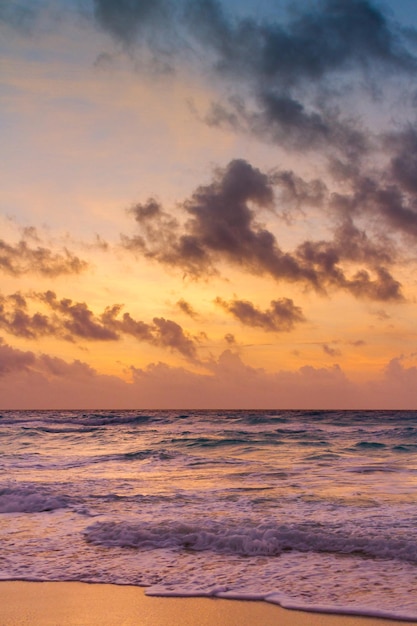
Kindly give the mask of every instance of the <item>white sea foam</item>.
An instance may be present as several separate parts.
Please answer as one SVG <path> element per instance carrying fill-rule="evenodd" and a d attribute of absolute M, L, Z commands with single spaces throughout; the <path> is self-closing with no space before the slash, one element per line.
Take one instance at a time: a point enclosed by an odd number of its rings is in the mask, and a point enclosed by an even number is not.
<path fill-rule="evenodd" d="M 32 489 L 12 488 L 6 488 L 0 491 L 0 513 L 13 513 L 17 512 L 28 513 L 41 512 L 50 511 L 63 508 L 68 505 L 68 499 L 64 496 L 57 496 L 49 495 L 41 490 L 36 491 Z"/>
<path fill-rule="evenodd" d="M 360 554 L 364 556 L 417 562 L 417 546 L 415 542 L 403 540 L 393 540 L 383 536 L 352 536 L 334 533 L 324 528 L 309 530 L 292 525 L 261 524 L 246 526 L 231 525 L 205 520 L 197 524 L 169 520 L 153 524 L 134 524 L 123 522 L 97 522 L 86 529 L 86 540 L 94 544 L 109 547 L 135 548 L 140 550 L 159 549 L 184 549 L 198 551 L 212 551 L 218 553 L 246 556 L 276 556 L 285 551 L 295 550 L 302 552 L 327 552 L 339 554 Z"/>

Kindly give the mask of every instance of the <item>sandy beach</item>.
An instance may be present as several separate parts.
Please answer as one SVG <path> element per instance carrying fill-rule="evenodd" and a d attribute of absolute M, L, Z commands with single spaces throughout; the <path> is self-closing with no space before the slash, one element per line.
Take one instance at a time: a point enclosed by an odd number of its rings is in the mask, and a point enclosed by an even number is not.
<path fill-rule="evenodd" d="M 350 616 L 327 615 L 287 610 L 265 602 L 240 601 L 205 598 L 165 598 L 147 597 L 142 588 L 101 584 L 89 584 L 74 582 L 14 582 L 0 582 L 0 626 L 218 626 L 330 626 L 384 626 L 405 623 L 391 620 Z"/>

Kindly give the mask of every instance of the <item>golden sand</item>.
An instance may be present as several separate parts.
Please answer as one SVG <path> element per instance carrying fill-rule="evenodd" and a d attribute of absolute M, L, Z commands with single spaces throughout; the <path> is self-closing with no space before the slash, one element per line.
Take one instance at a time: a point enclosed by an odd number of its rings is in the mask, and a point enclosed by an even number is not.
<path fill-rule="evenodd" d="M 333 626 L 387 626 L 401 623 L 395 621 L 383 619 L 328 615 L 286 610 L 276 605 L 260 602 L 228 600 L 213 598 L 163 598 L 147 597 L 141 587 L 89 584 L 74 582 L 0 582 L 0 626 Z"/>

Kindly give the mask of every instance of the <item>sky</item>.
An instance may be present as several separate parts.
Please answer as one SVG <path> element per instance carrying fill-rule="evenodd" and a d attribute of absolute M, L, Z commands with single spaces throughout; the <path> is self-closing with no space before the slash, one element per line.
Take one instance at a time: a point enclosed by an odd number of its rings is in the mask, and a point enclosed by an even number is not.
<path fill-rule="evenodd" d="M 417 7 L 414 0 L 117 0 L 0 0 L 0 409 L 210 408 L 227 409 L 415 409 L 417 405 Z"/>

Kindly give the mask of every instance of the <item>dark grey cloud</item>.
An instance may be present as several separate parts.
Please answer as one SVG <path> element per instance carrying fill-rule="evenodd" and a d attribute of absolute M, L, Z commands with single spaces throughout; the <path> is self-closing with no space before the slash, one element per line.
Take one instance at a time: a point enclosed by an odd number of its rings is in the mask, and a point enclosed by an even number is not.
<path fill-rule="evenodd" d="M 34 23 L 37 19 L 43 3 L 39 6 L 39 3 L 34 3 L 24 2 L 17 0 L 0 0 L 0 23 L 2 22 L 11 25 L 17 30 L 25 34 L 31 31 Z"/>
<path fill-rule="evenodd" d="M 335 204 L 349 206 L 352 217 L 366 213 L 379 217 L 393 229 L 415 237 L 417 233 L 417 129 L 411 125 L 402 130 L 377 136 L 344 110 L 343 94 L 367 86 L 380 88 L 389 76 L 413 79 L 417 71 L 417 59 L 410 29 L 402 28 L 375 2 L 368 0 L 323 0 L 293 3 L 286 19 L 266 20 L 232 15 L 226 4 L 215 0 L 182 0 L 176 3 L 165 0 L 122 0 L 119 4 L 107 0 L 95 0 L 95 17 L 100 26 L 118 40 L 133 46 L 135 41 L 146 42 L 156 54 L 162 31 L 168 41 L 176 40 L 176 51 L 186 51 L 187 57 L 204 64 L 226 80 L 229 98 L 212 103 L 210 110 L 200 117 L 211 126 L 225 126 L 287 149 L 302 151 L 310 150 L 316 157 L 330 159 L 332 175 L 345 187 L 350 185 L 350 191 L 340 194 Z M 198 276 L 203 266 L 206 273 L 211 259 L 198 237 L 190 232 L 177 237 L 178 249 L 168 246 L 169 253 L 164 254 L 166 263 L 182 258 L 185 273 Z M 142 216 L 138 205 L 137 218 L 147 233 L 145 240 L 129 240 L 133 247 L 143 246 L 143 251 L 154 257 L 156 252 L 148 247 L 150 239 L 167 230 L 170 217 L 159 206 L 159 223 L 155 216 L 145 221 L 147 206 Z M 298 266 L 296 258 L 283 257 L 274 241 L 272 274 L 304 275 L 307 268 Z M 374 154 L 381 139 L 389 155 L 385 168 L 375 175 L 375 164 L 364 166 L 365 158 Z M 170 228 L 178 232 L 178 225 L 171 221 Z M 253 266 L 260 265 L 255 252 Z M 316 280 L 312 271 L 308 281 L 312 283 Z M 335 159 L 339 159 L 338 172 L 334 166 Z M 386 269 L 387 261 L 381 261 L 379 265 Z M 346 245 L 341 256 L 346 259 Z"/>
<path fill-rule="evenodd" d="M 171 71 L 184 60 L 204 67 L 224 79 L 228 93 L 233 95 L 229 102 L 215 102 L 205 119 L 212 124 L 224 124 L 254 134 L 264 140 L 281 144 L 295 149 L 332 150 L 357 158 L 369 148 L 369 136 L 357 122 L 342 113 L 340 90 L 349 85 L 380 85 L 380 78 L 394 75 L 415 76 L 417 65 L 410 29 L 402 28 L 375 2 L 367 0 L 324 0 L 291 3 L 286 20 L 280 11 L 276 20 L 272 15 L 265 19 L 233 14 L 228 3 L 212 0 L 93 0 L 91 16 L 97 26 L 127 48 L 137 68 L 143 56 L 158 71 Z M 45 3 L 35 6 L 27 0 L 0 0 L 0 18 L 15 25 L 33 22 Z"/>
<path fill-rule="evenodd" d="M 375 277 L 373 279 L 367 270 L 360 270 L 354 274 L 353 278 L 348 281 L 347 287 L 352 294 L 359 298 L 366 298 L 377 301 L 395 301 L 400 302 L 405 299 L 401 291 L 401 285 L 390 273 L 385 267 L 375 267 Z"/>
<path fill-rule="evenodd" d="M 389 225 L 397 230 L 416 237 L 417 235 L 417 206 L 409 204 L 397 186 L 380 187 L 374 186 L 374 189 L 366 189 L 366 180 L 364 191 L 366 198 L 366 207 L 374 213 L 384 218 Z M 358 205 L 357 210 L 361 210 Z"/>
<path fill-rule="evenodd" d="M 126 248 L 140 251 L 146 256 L 167 265 L 180 267 L 187 276 L 196 277 L 217 273 L 216 263 L 222 259 L 243 267 L 254 273 L 269 273 L 275 277 L 290 280 L 303 280 L 314 283 L 316 278 L 315 273 L 297 263 L 295 258 L 282 252 L 273 234 L 257 222 L 254 206 L 260 209 L 273 209 L 273 187 L 270 178 L 243 160 L 234 160 L 223 170 L 217 171 L 213 183 L 199 187 L 182 206 L 187 218 L 185 224 L 181 225 L 153 200 L 135 206 L 131 210 L 141 234 L 137 236 L 123 238 L 123 243 Z"/>
<path fill-rule="evenodd" d="M 350 158 L 359 158 L 370 150 L 370 139 L 367 132 L 354 120 L 344 116 L 334 107 L 304 102 L 294 95 L 269 86 L 264 86 L 256 92 L 256 105 L 248 105 L 242 98 L 231 97 L 225 103 L 213 102 L 203 119 L 210 126 L 217 126 L 231 129 L 255 136 L 265 142 L 298 151 L 313 150 L 326 154 L 339 153 Z"/>
<path fill-rule="evenodd" d="M 367 71 L 372 64 L 395 71 L 415 69 L 415 60 L 407 49 L 406 43 L 408 39 L 375 3 L 365 0 L 321 0 L 317 2 L 292 4 L 292 11 L 287 20 L 279 22 L 272 19 L 262 21 L 249 17 L 236 17 L 225 11 L 225 5 L 217 0 L 184 0 L 177 2 L 166 0 L 94 0 L 94 12 L 99 25 L 119 40 L 131 44 L 142 36 L 144 29 L 156 24 L 170 33 L 178 31 L 177 38 L 184 38 L 183 46 L 189 48 L 199 46 L 214 55 L 213 64 L 217 70 L 228 74 L 249 75 L 260 80 L 278 80 L 288 87 L 305 80 L 316 81 L 323 78 L 327 74 L 359 67 Z"/>
<path fill-rule="evenodd" d="M 324 182 L 319 179 L 314 179 L 310 181 L 305 180 L 290 170 L 278 170 L 271 174 L 271 181 L 277 189 L 278 196 L 277 201 L 278 206 L 276 210 L 280 211 L 284 208 L 288 215 L 295 209 L 302 209 L 308 207 L 320 207 L 326 204 L 328 194 L 328 190 Z"/>
<path fill-rule="evenodd" d="M 401 289 L 401 283 L 395 279 L 387 268 L 381 265 L 377 265 L 374 258 L 371 258 L 371 271 L 364 269 L 356 271 L 352 276 L 348 276 L 342 266 L 343 260 L 356 260 L 354 256 L 349 258 L 349 252 L 353 252 L 364 261 L 368 255 L 366 248 L 363 252 L 359 249 L 352 248 L 350 240 L 345 240 L 337 247 L 337 242 L 313 241 L 306 241 L 296 249 L 296 256 L 314 270 L 324 286 L 331 286 L 346 290 L 356 297 L 380 301 L 400 301 L 404 299 Z"/>
<path fill-rule="evenodd" d="M 408 51 L 400 30 L 374 3 L 367 0 L 330 0 L 292 5 L 292 16 L 283 24 L 272 20 L 261 22 L 251 19 L 234 19 L 227 17 L 220 3 L 215 0 L 191 0 L 188 4 L 188 21 L 193 31 L 208 46 L 217 52 L 217 67 L 224 72 L 247 73 L 260 79 L 275 80 L 289 87 L 306 80 L 318 81 L 328 74 L 359 67 L 367 71 L 372 64 L 382 69 L 411 71 L 416 68 L 414 57 Z"/>
<path fill-rule="evenodd" d="M 379 78 L 394 75 L 413 76 L 417 69 L 417 59 L 413 53 L 409 35 L 387 16 L 377 4 L 368 0 L 327 0 L 293 3 L 287 19 L 274 20 L 232 15 L 226 4 L 215 0 L 183 0 L 176 2 L 165 0 L 120 0 L 94 0 L 95 16 L 98 24 L 116 39 L 131 47 L 144 43 L 166 64 L 169 49 L 169 64 L 175 63 L 175 51 L 181 57 L 206 66 L 225 79 L 231 98 L 225 102 L 214 102 L 204 118 L 211 125 L 224 125 L 253 134 L 264 140 L 300 150 L 337 151 L 356 159 L 369 149 L 369 137 L 359 124 L 341 112 L 339 92 L 342 84 L 369 85 L 380 85 Z"/>
<path fill-rule="evenodd" d="M 139 233 L 121 238 L 125 247 L 172 268 L 178 268 L 192 278 L 206 277 L 218 273 L 220 262 L 227 262 L 253 274 L 269 275 L 278 281 L 297 282 L 324 293 L 330 288 L 344 289 L 357 297 L 379 300 L 402 300 L 401 285 L 391 274 L 387 267 L 395 261 L 395 251 L 384 242 L 371 241 L 365 232 L 357 228 L 346 211 L 337 227 L 332 241 L 305 241 L 292 253 L 282 251 L 274 234 L 263 226 L 257 217 L 262 210 L 274 211 L 274 185 L 297 202 L 302 198 L 320 203 L 325 193 L 325 187 L 318 181 L 308 184 L 288 171 L 265 174 L 244 160 L 234 160 L 225 168 L 216 172 L 212 183 L 198 188 L 181 206 L 185 219 L 182 224 L 153 199 L 144 204 L 138 204 L 130 210 L 139 229 Z M 351 263 L 361 264 L 362 268 L 349 276 L 349 267 Z"/>
<path fill-rule="evenodd" d="M 259 22 L 249 19 L 234 20 L 226 15 L 220 3 L 212 1 L 196 2 L 192 22 L 195 32 L 203 21 L 202 39 L 208 47 L 216 52 L 216 69 L 227 77 L 229 89 L 234 94 L 224 101 L 213 102 L 208 112 L 201 117 L 211 126 L 219 126 L 254 135 L 261 140 L 288 149 L 306 152 L 328 158 L 337 155 L 349 163 L 357 164 L 375 151 L 376 137 L 344 107 L 344 94 L 356 89 L 363 94 L 363 87 L 367 84 L 372 100 L 389 76 L 412 78 L 416 76 L 417 60 L 410 37 L 375 3 L 365 0 L 323 0 L 318 2 L 300 3 L 287 22 Z M 396 138 L 398 153 L 391 161 L 390 169 L 397 182 L 410 191 L 416 188 L 416 133 L 406 132 Z M 413 221 L 412 209 L 396 199 L 387 198 L 393 190 L 385 189 L 378 200 L 392 222 L 403 223 Z M 397 204 L 393 212 L 386 208 L 386 202 Z"/>
<path fill-rule="evenodd" d="M 350 261 L 369 264 L 370 266 L 378 267 L 382 265 L 390 265 L 394 263 L 397 255 L 395 247 L 389 239 L 381 234 L 378 238 L 371 239 L 368 235 L 365 230 L 358 228 L 354 223 L 351 217 L 347 215 L 335 229 L 334 234 L 334 242 L 333 244 L 341 258 Z"/>
<path fill-rule="evenodd" d="M 225 74 L 229 81 L 234 78 L 247 87 L 243 96 L 238 88 L 227 103 L 215 102 L 205 119 L 212 125 L 227 125 L 241 131 L 249 132 L 264 140 L 297 150 L 310 149 L 328 153 L 334 150 L 350 158 L 358 159 L 371 149 L 370 135 L 358 121 L 343 112 L 343 90 L 349 85 L 381 85 L 380 77 L 386 78 L 390 75 L 416 76 L 417 64 L 416 55 L 408 48 L 408 37 L 376 4 L 367 0 L 323 0 L 318 2 L 298 3 L 287 22 L 258 22 L 250 19 L 234 20 L 227 18 L 219 3 L 208 1 L 196 4 L 193 26 L 197 33 L 199 24 L 204 20 L 205 43 L 217 51 L 217 69 Z M 207 8 L 202 12 L 199 8 L 201 4 Z"/>
<path fill-rule="evenodd" d="M 30 294 L 26 297 L 19 293 L 8 296 L 0 295 L 0 328 L 10 334 L 35 340 L 45 336 L 52 336 L 69 341 L 85 340 L 90 341 L 119 341 L 123 335 L 132 336 L 139 341 L 177 351 L 185 357 L 191 359 L 197 359 L 196 342 L 174 321 L 163 318 L 154 318 L 151 323 L 136 320 L 127 312 L 122 312 L 122 305 L 109 306 L 98 316 L 84 302 L 74 302 L 69 298 L 58 299 L 55 293 L 51 290 L 42 293 Z M 29 312 L 28 299 L 32 302 L 41 302 L 51 313 Z"/>
<path fill-rule="evenodd" d="M 215 302 L 225 310 L 230 313 L 241 322 L 246 325 L 254 327 L 260 327 L 269 332 L 288 332 L 292 330 L 296 324 L 306 321 L 301 308 L 295 305 L 292 299 L 284 298 L 271 301 L 269 309 L 262 311 L 249 301 L 236 299 L 228 302 L 220 298 L 216 298 Z"/>
<path fill-rule="evenodd" d="M 83 15 L 90 12 L 83 4 L 85 0 L 78 0 L 72 7 L 70 2 L 43 0 L 0 0 L 0 26 L 5 25 L 11 28 L 22 37 L 37 37 L 46 33 L 54 33 L 68 16 L 68 11 L 74 10 L 79 11 Z"/>
<path fill-rule="evenodd" d="M 94 0 L 94 14 L 97 21 L 100 25 L 119 41 L 131 45 L 139 38 L 145 36 L 148 29 L 152 26 L 157 27 L 159 23 L 164 23 L 167 28 L 169 27 L 166 21 L 167 15 L 171 14 L 172 8 L 169 1 L 161 0 L 116 0 Z"/>
<path fill-rule="evenodd" d="M 409 125 L 404 129 L 397 133 L 391 133 L 386 138 L 386 145 L 394 154 L 391 159 L 390 166 L 391 175 L 395 183 L 399 185 L 402 190 L 415 196 L 417 193 L 417 127 Z"/>
<path fill-rule="evenodd" d="M 325 284 L 332 285 L 350 292 L 356 297 L 384 301 L 399 301 L 403 300 L 400 282 L 395 279 L 387 267 L 396 262 L 396 252 L 390 241 L 383 237 L 379 240 L 371 240 L 365 231 L 356 227 L 351 217 L 345 215 L 343 221 L 335 228 L 333 241 L 306 241 L 298 247 L 295 253 L 298 259 L 314 268 Z M 356 271 L 353 275 L 349 276 L 343 267 L 351 263 L 365 265 L 365 268 Z"/>
<path fill-rule="evenodd" d="M 393 177 L 397 180 L 392 180 L 391 172 L 386 170 L 374 171 L 368 175 L 357 171 L 353 168 L 346 168 L 344 179 L 345 184 L 350 186 L 350 191 L 343 194 L 333 194 L 333 206 L 338 212 L 349 215 L 352 219 L 366 215 L 372 218 L 377 218 L 383 230 L 389 227 L 391 232 L 401 233 L 414 238 L 417 237 L 417 206 L 416 199 L 413 194 L 408 193 L 412 184 L 409 180 L 400 182 L 398 173 Z M 410 154 L 410 164 L 412 161 L 412 154 Z M 403 170 L 404 178 L 408 176 Z"/>
<path fill-rule="evenodd" d="M 9 244 L 0 238 L 0 270 L 8 274 L 15 276 L 32 273 L 52 278 L 62 275 L 79 274 L 88 268 L 88 263 L 81 259 L 65 248 L 59 252 L 55 252 L 48 248 L 40 246 L 36 247 L 32 247 L 23 239 L 15 244 Z"/>

